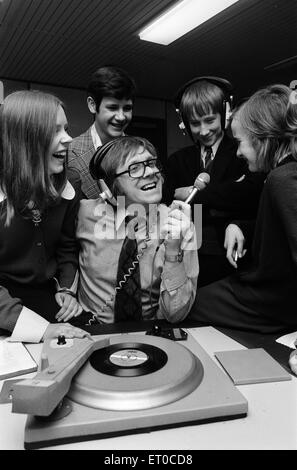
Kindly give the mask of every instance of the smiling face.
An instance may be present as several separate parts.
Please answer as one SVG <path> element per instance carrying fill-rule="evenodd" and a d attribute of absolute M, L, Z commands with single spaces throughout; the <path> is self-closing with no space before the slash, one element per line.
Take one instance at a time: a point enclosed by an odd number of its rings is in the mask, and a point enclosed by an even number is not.
<path fill-rule="evenodd" d="M 236 141 L 238 146 L 237 151 L 237 156 L 247 161 L 249 170 L 252 172 L 256 172 L 259 171 L 257 158 L 257 154 L 249 135 L 242 126 L 238 118 L 235 117 L 232 122 L 231 126 L 233 135 Z"/>
<path fill-rule="evenodd" d="M 222 135 L 221 116 L 219 113 L 214 113 L 201 116 L 194 116 L 189 120 L 189 124 L 192 136 L 195 142 L 199 142 L 201 144 L 205 146 L 213 146 Z"/>
<path fill-rule="evenodd" d="M 158 168 L 147 165 L 145 168 L 145 172 L 142 177 L 134 178 L 130 177 L 128 173 L 118 176 L 116 180 L 117 187 L 119 194 L 125 196 L 125 203 L 126 207 L 133 203 L 137 203 L 141 204 L 147 209 L 149 204 L 155 204 L 160 202 L 162 195 L 162 178 Z M 138 152 L 133 155 L 128 157 L 126 162 L 118 167 L 117 173 L 121 173 L 127 171 L 130 165 L 148 161 L 155 158 L 149 151 L 140 147 Z"/>
<path fill-rule="evenodd" d="M 103 144 L 115 138 L 122 136 L 125 130 L 129 124 L 132 118 L 132 114 L 133 104 L 132 99 L 118 99 L 111 97 L 104 97 L 100 104 L 98 112 L 96 110 L 94 101 L 90 97 L 88 102 L 90 111 L 95 115 L 95 126 L 99 136 Z"/>
<path fill-rule="evenodd" d="M 63 170 L 65 165 L 68 147 L 72 140 L 72 139 L 67 132 L 68 125 L 65 113 L 61 105 L 58 108 L 56 119 L 56 131 L 50 147 L 49 168 L 49 175 L 60 174 Z"/>

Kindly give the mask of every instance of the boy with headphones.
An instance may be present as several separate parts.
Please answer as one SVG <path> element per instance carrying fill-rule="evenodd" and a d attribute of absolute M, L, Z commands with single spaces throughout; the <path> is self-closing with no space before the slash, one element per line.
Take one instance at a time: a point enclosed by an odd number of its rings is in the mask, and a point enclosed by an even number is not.
<path fill-rule="evenodd" d="M 133 104 L 136 89 L 134 81 L 126 71 L 114 66 L 105 66 L 98 69 L 92 76 L 87 88 L 87 105 L 94 118 L 94 122 L 88 130 L 73 140 L 69 149 L 69 155 L 68 166 L 74 168 L 79 171 L 82 182 L 82 190 L 87 198 L 98 198 L 100 191 L 97 184 L 90 175 L 89 170 L 89 164 L 92 157 L 98 147 L 113 139 L 123 135 L 132 118 Z"/>
<path fill-rule="evenodd" d="M 193 139 L 193 145 L 179 150 L 169 157 L 165 170 L 165 184 L 164 199 L 167 204 L 174 199 L 185 201 L 191 192 L 196 178 L 201 172 L 210 174 L 210 181 L 206 188 L 197 192 L 192 202 L 197 204 L 201 203 L 203 208 L 202 245 L 199 252 L 200 273 L 198 278 L 199 286 L 203 286 L 228 275 L 234 268 L 227 262 L 224 246 L 224 236 L 226 224 L 233 218 L 255 218 L 265 175 L 259 174 L 250 175 L 245 161 L 236 157 L 237 148 L 236 144 L 226 131 L 230 115 L 232 103 L 232 84 L 227 80 L 219 77 L 201 76 L 189 81 L 178 90 L 175 101 L 175 106 L 181 119 L 180 127 Z"/>

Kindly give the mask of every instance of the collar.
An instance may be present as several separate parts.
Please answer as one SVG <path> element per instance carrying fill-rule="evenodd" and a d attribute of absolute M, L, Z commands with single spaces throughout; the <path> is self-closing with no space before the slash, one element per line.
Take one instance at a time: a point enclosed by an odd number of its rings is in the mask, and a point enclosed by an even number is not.
<path fill-rule="evenodd" d="M 100 137 L 97 131 L 95 126 L 95 122 L 94 122 L 91 127 L 91 135 L 94 146 L 96 150 L 100 147 L 102 146 L 102 142 Z"/>
<path fill-rule="evenodd" d="M 224 131 L 221 136 L 215 143 L 212 147 L 211 145 L 212 151 L 212 156 L 213 154 L 212 160 L 215 156 L 217 151 L 220 144 L 224 137 Z M 203 145 L 201 145 L 201 153 L 204 157 L 205 153 L 205 146 Z"/>
<path fill-rule="evenodd" d="M 286 163 L 294 161 L 296 162 L 296 160 L 291 153 L 288 153 L 279 158 L 276 164 L 276 167 L 281 166 Z"/>
<path fill-rule="evenodd" d="M 67 180 L 65 187 L 62 192 L 61 195 L 62 198 L 66 200 L 72 200 L 75 196 L 75 191 L 73 187 L 69 181 Z M 4 201 L 6 199 L 6 195 L 0 190 L 0 203 Z"/>
<path fill-rule="evenodd" d="M 75 195 L 75 190 L 70 182 L 67 180 L 66 184 L 61 194 L 61 197 L 66 200 L 70 200 L 74 199 Z"/>
<path fill-rule="evenodd" d="M 0 203 L 6 199 L 6 197 L 2 191 L 1 190 L 0 188 Z"/>
<path fill-rule="evenodd" d="M 96 129 L 95 124 L 94 122 L 91 127 L 91 135 L 94 147 L 95 147 L 95 151 L 96 150 L 103 145 L 100 137 Z M 124 136 L 125 134 L 126 133 L 121 134 Z"/>

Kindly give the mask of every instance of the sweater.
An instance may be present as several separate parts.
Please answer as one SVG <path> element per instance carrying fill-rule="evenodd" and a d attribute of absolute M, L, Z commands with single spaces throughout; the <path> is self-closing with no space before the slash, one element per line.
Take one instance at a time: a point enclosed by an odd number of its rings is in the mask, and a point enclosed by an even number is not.
<path fill-rule="evenodd" d="M 239 301 L 263 315 L 278 318 L 282 315 L 284 324 L 297 325 L 297 184 L 297 161 L 292 159 L 285 162 L 270 172 L 265 183 L 259 207 L 254 236 L 253 247 L 253 266 L 248 270 L 240 273 L 232 278 L 232 284 L 235 294 Z"/>

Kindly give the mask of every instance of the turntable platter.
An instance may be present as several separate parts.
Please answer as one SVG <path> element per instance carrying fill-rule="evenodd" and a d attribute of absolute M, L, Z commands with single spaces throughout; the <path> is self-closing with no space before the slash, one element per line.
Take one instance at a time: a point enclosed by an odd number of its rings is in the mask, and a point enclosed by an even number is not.
<path fill-rule="evenodd" d="M 203 377 L 203 367 L 199 359 L 188 349 L 170 340 L 162 338 L 148 337 L 144 335 L 134 335 L 131 341 L 131 334 L 126 334 L 111 339 L 111 345 L 107 347 L 94 352 L 87 362 L 74 378 L 68 395 L 73 401 L 86 406 L 99 409 L 118 411 L 139 410 L 153 408 L 171 403 L 189 394 L 198 387 Z"/>

